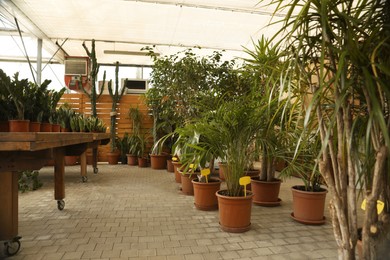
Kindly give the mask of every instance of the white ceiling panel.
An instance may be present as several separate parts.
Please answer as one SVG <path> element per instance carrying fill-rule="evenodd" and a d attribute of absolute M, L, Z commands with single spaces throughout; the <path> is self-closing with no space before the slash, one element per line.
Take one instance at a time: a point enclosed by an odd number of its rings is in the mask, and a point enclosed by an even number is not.
<path fill-rule="evenodd" d="M 135 55 L 122 55 L 104 54 L 104 50 L 129 51 L 138 51 L 146 45 L 156 45 L 156 49 L 163 55 L 173 53 L 185 47 L 199 46 L 203 48 L 205 52 L 215 50 L 226 50 L 227 57 L 242 56 L 243 46 L 250 48 L 252 39 L 256 40 L 263 34 L 270 36 L 277 28 L 265 28 L 269 21 L 272 7 L 259 6 L 257 0 L 253 1 L 218 0 L 213 1 L 199 0 L 183 0 L 179 1 L 159 0 L 153 1 L 143 0 L 13 0 L 0 0 L 2 7 L 0 11 L 9 17 L 15 16 L 20 21 L 22 30 L 38 36 L 36 28 L 40 31 L 40 37 L 45 36 L 47 40 L 61 44 L 66 40 L 62 47 L 65 52 L 72 56 L 86 55 L 80 43 L 95 39 L 99 63 L 112 63 L 118 60 L 122 63 L 133 64 L 151 64 L 151 60 L 147 57 Z"/>

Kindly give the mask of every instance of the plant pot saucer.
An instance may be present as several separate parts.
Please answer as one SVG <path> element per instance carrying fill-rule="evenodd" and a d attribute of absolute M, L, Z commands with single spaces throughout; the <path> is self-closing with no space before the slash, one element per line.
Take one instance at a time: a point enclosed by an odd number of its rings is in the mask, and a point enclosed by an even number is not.
<path fill-rule="evenodd" d="M 238 227 L 240 228 L 232 227 L 228 227 L 221 225 L 221 223 L 219 223 L 220 225 L 220 227 L 223 231 L 231 233 L 243 233 L 249 230 L 250 230 L 251 226 L 251 223 L 249 223 L 249 225 L 245 227 Z"/>
<path fill-rule="evenodd" d="M 317 221 L 313 221 L 309 220 L 299 219 L 295 217 L 293 212 L 292 211 L 291 216 L 295 221 L 296 221 L 303 224 L 312 225 L 320 225 L 324 224 L 326 220 L 325 215 L 322 220 Z"/>
<path fill-rule="evenodd" d="M 282 200 L 279 197 L 278 200 L 274 202 L 265 202 L 257 201 L 253 201 L 253 203 L 260 206 L 269 207 L 273 207 L 280 206 Z"/>

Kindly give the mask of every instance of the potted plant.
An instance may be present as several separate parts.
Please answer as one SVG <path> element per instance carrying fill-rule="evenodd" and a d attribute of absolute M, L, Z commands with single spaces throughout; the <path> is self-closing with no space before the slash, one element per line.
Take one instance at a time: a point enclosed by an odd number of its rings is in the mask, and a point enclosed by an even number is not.
<path fill-rule="evenodd" d="M 90 73 L 90 77 L 88 80 L 88 88 L 90 89 L 90 93 L 83 85 L 84 84 L 79 84 L 79 85 L 86 96 L 90 99 L 91 103 L 91 115 L 95 117 L 97 117 L 96 105 L 97 101 L 103 93 L 105 85 L 106 73 L 104 70 L 103 76 L 103 80 L 101 90 L 100 88 L 100 93 L 97 93 L 96 85 L 98 73 L 99 71 L 99 65 L 97 61 L 96 54 L 95 45 L 95 41 L 96 40 L 92 39 L 91 44 L 91 50 L 90 52 L 88 48 L 85 43 L 83 41 L 82 46 L 86 52 L 87 56 L 89 57 L 89 61 L 91 65 Z"/>
<path fill-rule="evenodd" d="M 147 167 L 148 165 L 148 160 L 146 152 L 147 142 L 148 144 L 148 137 L 147 139 L 146 135 L 138 135 L 138 140 L 137 149 L 136 153 L 138 157 L 138 166 L 141 167 Z"/>
<path fill-rule="evenodd" d="M 74 117 L 76 113 L 68 103 L 63 103 L 58 109 L 58 114 L 61 127 L 61 132 L 70 132 L 71 130 L 71 122 L 70 124 L 71 118 L 73 118 Z"/>
<path fill-rule="evenodd" d="M 197 209 L 202 210 L 213 210 L 218 209 L 218 202 L 216 192 L 220 189 L 221 181 L 215 178 L 209 176 L 212 171 L 209 167 L 213 167 L 212 160 L 221 154 L 219 149 L 202 149 L 201 146 L 203 140 L 201 136 L 198 135 L 198 131 L 202 129 L 202 124 L 193 123 L 195 124 L 187 124 L 186 126 L 176 129 L 175 134 L 178 135 L 176 143 L 174 145 L 174 149 L 176 152 L 180 152 L 182 161 L 181 170 L 178 170 L 179 173 L 182 172 L 181 181 L 183 194 L 186 190 L 185 185 L 189 186 L 187 183 L 191 180 L 191 187 L 187 188 L 187 193 L 191 192 L 194 197 L 194 204 Z"/>
<path fill-rule="evenodd" d="M 263 125 L 261 130 L 258 135 L 255 143 L 247 153 L 254 155 L 259 155 L 261 165 L 259 173 L 253 172 L 251 180 L 251 189 L 254 193 L 253 202 L 258 205 L 265 206 L 279 206 L 281 201 L 279 195 L 281 180 L 275 177 L 276 165 L 276 161 L 286 161 L 285 133 L 288 129 L 291 120 L 296 118 L 285 115 L 289 109 L 290 101 L 286 98 L 281 98 L 279 91 L 280 68 L 283 64 L 281 60 L 278 46 L 271 46 L 270 42 L 263 36 L 255 45 L 255 50 L 253 51 L 246 49 L 246 53 L 251 57 L 246 59 L 247 65 L 247 70 L 252 72 L 254 82 L 252 91 L 258 103 L 259 109 L 263 110 L 263 115 L 262 119 Z M 283 115 L 290 120 L 282 120 Z"/>
<path fill-rule="evenodd" d="M 127 156 L 128 164 L 131 165 L 137 165 L 138 163 L 138 155 L 139 137 L 141 130 L 142 120 L 143 116 L 139 108 L 140 107 L 130 107 L 128 112 L 128 116 L 130 119 L 132 123 L 132 132 L 128 137 L 128 144 L 129 148 L 126 155 Z"/>
<path fill-rule="evenodd" d="M 389 74 L 389 46 L 388 41 L 389 1 L 298 1 L 276 1 L 277 13 L 284 11 L 289 14 L 282 21 L 283 27 L 278 34 L 283 36 L 282 44 L 286 47 L 284 59 L 290 61 L 284 69 L 283 83 L 291 89 L 291 93 L 301 93 L 301 100 L 307 101 L 304 107 L 306 119 L 315 119 L 318 133 L 321 141 L 321 147 L 318 159 L 319 170 L 325 181 L 331 198 L 331 216 L 340 259 L 354 259 L 359 220 L 356 213 L 358 206 L 356 183 L 360 182 L 363 188 L 362 194 L 366 202 L 366 209 L 362 227 L 363 259 L 381 258 L 377 253 L 382 249 L 381 245 L 389 243 L 389 207 L 379 216 L 376 209 L 377 200 L 390 201 L 387 182 L 390 170 L 389 157 L 389 94 L 388 90 Z M 286 33 L 286 28 L 295 28 Z"/>
<path fill-rule="evenodd" d="M 15 109 L 10 110 L 17 113 L 9 114 L 10 121 L 9 122 L 9 132 L 29 132 L 29 120 L 25 120 L 25 108 L 26 98 L 25 91 L 29 88 L 29 84 L 28 79 L 19 80 L 19 73 L 15 73 L 15 74 L 12 80 L 1 70 L 0 72 L 2 88 L 5 88 L 9 94 L 9 97 L 12 101 L 13 106 Z"/>
<path fill-rule="evenodd" d="M 318 169 L 317 160 L 318 153 L 320 152 L 321 146 L 319 136 L 310 131 L 303 133 L 306 129 L 298 126 L 296 132 L 292 134 L 293 138 L 290 140 L 292 149 L 300 148 L 296 150 L 292 160 L 288 162 L 287 167 L 280 172 L 282 177 L 290 176 L 294 174 L 299 176 L 304 183 L 301 185 L 296 185 L 291 188 L 293 200 L 293 211 L 290 216 L 296 221 L 304 224 L 315 225 L 319 225 L 324 224 L 326 220 L 324 216 L 325 203 L 328 190 L 323 185 L 323 179 Z"/>
<path fill-rule="evenodd" d="M 119 62 L 116 62 L 115 67 L 115 88 L 113 91 L 112 84 L 112 80 L 109 81 L 108 85 L 108 89 L 110 96 L 112 100 L 112 108 L 110 114 L 110 140 L 111 138 L 110 147 L 110 151 L 107 155 L 110 164 L 117 164 L 120 158 L 118 157 L 125 158 L 120 151 L 117 146 L 118 145 L 122 144 L 121 140 L 116 136 L 116 123 L 117 109 L 117 105 L 122 97 L 125 91 L 124 85 L 119 91 L 119 82 L 118 78 L 119 68 Z"/>
<path fill-rule="evenodd" d="M 118 137 L 117 142 L 117 147 L 119 148 L 120 156 L 120 160 L 122 164 L 126 164 L 128 161 L 127 154 L 130 148 L 129 143 L 129 134 L 126 132 L 125 132 L 122 138 Z"/>
<path fill-rule="evenodd" d="M 226 184 L 227 190 L 221 190 L 217 192 L 220 223 L 222 230 L 229 232 L 244 232 L 250 230 L 250 221 L 252 198 L 253 194 L 250 192 L 244 195 L 244 189 L 239 182 L 240 178 L 244 176 L 248 158 L 246 152 L 248 148 L 254 141 L 258 132 L 262 126 L 261 119 L 261 114 L 254 103 L 249 97 L 244 97 L 228 102 L 223 102 L 217 110 L 212 112 L 208 118 L 206 117 L 192 126 L 199 139 L 198 144 L 191 144 L 192 148 L 215 155 L 222 158 L 226 158 L 227 164 L 227 171 L 225 172 Z M 233 212 L 240 212 L 240 215 L 230 214 Z"/>

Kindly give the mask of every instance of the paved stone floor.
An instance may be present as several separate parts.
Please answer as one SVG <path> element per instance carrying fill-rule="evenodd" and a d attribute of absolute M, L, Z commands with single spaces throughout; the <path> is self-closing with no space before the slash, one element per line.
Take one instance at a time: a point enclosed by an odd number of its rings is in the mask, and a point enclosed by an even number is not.
<path fill-rule="evenodd" d="M 163 170 L 141 169 L 135 166 L 121 165 L 112 166 L 101 164 L 99 168 L 99 173 L 95 175 L 88 165 L 89 179 L 87 183 L 82 183 L 79 174 L 79 166 L 66 167 L 66 205 L 64 211 L 59 211 L 53 194 L 53 167 L 45 167 L 39 172 L 44 186 L 37 191 L 19 194 L 19 233 L 22 237 L 22 247 L 18 254 L 10 259 L 122 259 L 278 259 L 337 259 L 337 252 L 330 221 L 321 226 L 307 226 L 293 221 L 290 216 L 292 206 L 290 186 L 302 183 L 296 178 L 285 180 L 280 195 L 282 206 L 273 208 L 267 208 L 254 205 L 252 209 L 252 230 L 242 234 L 227 233 L 220 230 L 218 222 L 218 211 L 206 212 L 195 209 L 192 196 L 181 195 L 179 185 L 174 182 L 174 175 Z M 325 216 L 329 219 L 328 209 Z"/>

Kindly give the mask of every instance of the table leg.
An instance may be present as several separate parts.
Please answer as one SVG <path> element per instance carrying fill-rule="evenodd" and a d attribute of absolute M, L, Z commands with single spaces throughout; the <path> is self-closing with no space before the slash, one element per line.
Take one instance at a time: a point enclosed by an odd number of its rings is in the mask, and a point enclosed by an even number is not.
<path fill-rule="evenodd" d="M 98 148 L 92 148 L 93 153 L 92 154 L 92 160 L 93 170 L 96 175 L 98 172 L 97 164 L 98 158 Z"/>
<path fill-rule="evenodd" d="M 59 210 L 61 210 L 64 208 L 65 204 L 64 200 L 65 196 L 64 171 L 65 173 L 65 160 L 64 162 L 65 150 L 62 148 L 57 148 L 59 149 L 55 149 L 55 153 L 54 158 L 55 162 L 54 173 L 55 191 L 54 192 L 55 200 L 57 200 L 57 205 Z"/>
<path fill-rule="evenodd" d="M 81 174 L 82 182 L 86 182 L 88 180 L 87 173 L 87 158 L 86 151 L 84 152 L 80 155 L 80 162 Z"/>
<path fill-rule="evenodd" d="M 18 172 L 1 172 L 0 175 L 0 240 L 10 240 L 16 237 L 18 233 Z"/>

